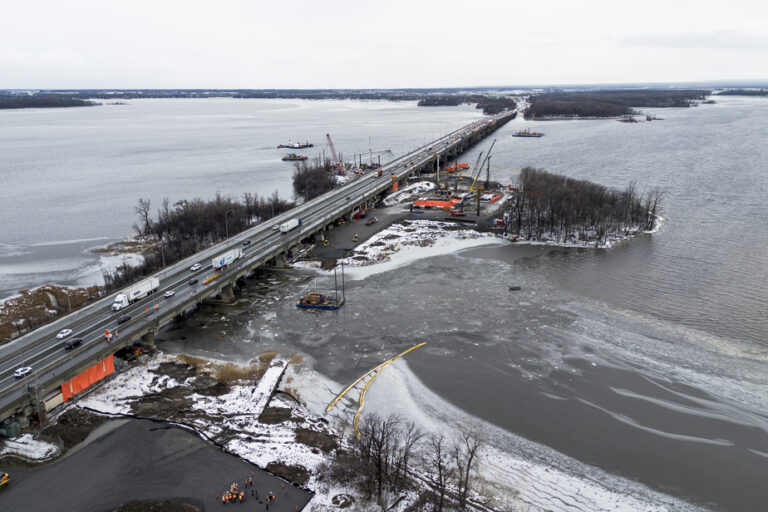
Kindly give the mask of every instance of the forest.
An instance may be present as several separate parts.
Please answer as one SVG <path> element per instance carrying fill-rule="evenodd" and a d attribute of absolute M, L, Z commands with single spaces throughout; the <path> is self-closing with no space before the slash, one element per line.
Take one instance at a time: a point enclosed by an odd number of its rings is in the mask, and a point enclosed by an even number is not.
<path fill-rule="evenodd" d="M 44 108 L 83 107 L 99 105 L 99 103 L 77 98 L 55 94 L 38 94 L 32 95 L 12 93 L 4 93 L 0 92 L 0 109 Z"/>
<path fill-rule="evenodd" d="M 729 89 L 716 93 L 716 95 L 746 96 L 768 96 L 768 90 L 764 89 L 757 90 L 753 89 Z"/>
<path fill-rule="evenodd" d="M 312 164 L 307 164 L 307 161 L 296 162 L 293 177 L 293 186 L 296 197 L 303 197 L 306 202 L 333 189 L 336 185 L 335 174 L 335 168 L 327 158 L 323 163 L 317 157 Z"/>
<path fill-rule="evenodd" d="M 627 236 L 643 230 L 653 230 L 663 193 L 660 189 L 652 189 L 642 194 L 638 192 L 636 184 L 632 182 L 623 190 L 615 190 L 589 181 L 574 179 L 527 166 L 520 173 L 517 191 L 509 204 L 508 211 L 507 234 L 528 240 L 551 240 L 562 243 L 593 243 L 597 246 L 606 242 L 609 236 L 619 235 Z"/>
<path fill-rule="evenodd" d="M 703 100 L 712 92 L 705 90 L 603 90 L 605 91 L 573 92 L 562 92 L 548 93 L 532 96 L 530 100 L 530 104 L 525 113 L 525 119 L 552 117 L 615 117 L 634 114 L 632 107 L 664 108 L 669 107 L 687 107 L 695 105 L 697 101 Z"/>

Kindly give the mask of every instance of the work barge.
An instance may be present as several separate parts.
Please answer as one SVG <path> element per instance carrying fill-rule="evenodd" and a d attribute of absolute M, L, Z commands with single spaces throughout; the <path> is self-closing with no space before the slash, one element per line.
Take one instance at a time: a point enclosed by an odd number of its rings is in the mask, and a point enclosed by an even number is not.
<path fill-rule="evenodd" d="M 44 419 L 47 410 L 72 398 L 114 371 L 114 353 L 139 342 L 151 346 L 160 328 L 205 301 L 234 302 L 238 282 L 259 267 L 284 268 L 300 244 L 322 242 L 336 221 L 369 207 L 422 173 L 432 173 L 460 155 L 517 116 L 517 110 L 485 117 L 445 135 L 385 164 L 376 172 L 369 172 L 340 187 L 170 266 L 151 276 L 159 280 L 160 286 L 152 295 L 116 312 L 110 310 L 114 293 L 27 333 L 0 347 L 0 422 L 11 417 Z M 242 247 L 242 257 L 219 270 L 204 266 L 190 280 L 190 267 L 199 262 L 209 261 L 218 255 Z M 56 339 L 55 334 L 65 328 L 73 329 L 77 337 L 84 341 L 74 350 L 64 350 L 61 340 Z M 119 337 L 107 342 L 104 338 L 105 329 L 114 330 L 119 316 L 128 317 L 119 327 Z M 31 366 L 33 371 L 22 379 L 14 379 L 13 370 L 23 366 Z M 298 221 L 295 228 L 285 232 L 277 228 L 290 221 Z M 163 292 L 174 291 L 173 297 L 162 299 Z M 208 279 L 215 273 L 216 279 Z"/>

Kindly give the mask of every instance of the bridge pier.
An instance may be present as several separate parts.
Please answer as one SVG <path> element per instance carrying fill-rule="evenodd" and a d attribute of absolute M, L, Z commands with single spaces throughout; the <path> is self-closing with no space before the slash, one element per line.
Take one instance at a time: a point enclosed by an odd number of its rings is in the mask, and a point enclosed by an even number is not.
<path fill-rule="evenodd" d="M 157 333 L 157 329 L 152 329 L 141 337 L 141 343 L 150 346 L 154 350 L 157 348 L 155 342 L 155 338 Z"/>
<path fill-rule="evenodd" d="M 222 299 L 223 302 L 231 303 L 235 301 L 234 284 L 230 282 L 221 289 Z"/>

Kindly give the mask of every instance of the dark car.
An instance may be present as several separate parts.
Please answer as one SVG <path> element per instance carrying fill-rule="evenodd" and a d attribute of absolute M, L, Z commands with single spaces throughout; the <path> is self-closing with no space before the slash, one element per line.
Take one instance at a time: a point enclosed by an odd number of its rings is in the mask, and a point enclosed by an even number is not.
<path fill-rule="evenodd" d="M 198 279 L 197 278 L 193 278 L 189 280 L 189 285 L 195 285 L 198 281 Z"/>
<path fill-rule="evenodd" d="M 84 341 L 80 338 L 69 339 L 64 345 L 64 348 L 68 350 L 74 348 L 78 346 Z"/>
<path fill-rule="evenodd" d="M 117 319 L 117 323 L 120 324 L 127 322 L 132 319 L 130 315 L 122 315 Z"/>
<path fill-rule="evenodd" d="M 244 246 L 248 246 L 247 245 L 251 244 L 251 240 L 249 239 L 247 239 L 242 242 L 243 247 Z"/>

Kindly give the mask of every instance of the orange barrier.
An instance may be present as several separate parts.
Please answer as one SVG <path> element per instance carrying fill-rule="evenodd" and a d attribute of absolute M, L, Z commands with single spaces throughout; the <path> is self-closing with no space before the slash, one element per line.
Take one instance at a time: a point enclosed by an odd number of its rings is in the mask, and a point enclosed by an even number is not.
<path fill-rule="evenodd" d="M 399 186 L 399 182 L 398 181 L 394 181 L 392 189 L 392 193 L 393 192 L 397 191 Z"/>
<path fill-rule="evenodd" d="M 447 201 L 431 200 L 417 200 L 413 203 L 415 207 L 422 207 L 445 208 L 450 208 L 462 201 L 459 199 L 452 199 Z"/>
<path fill-rule="evenodd" d="M 502 198 L 502 195 L 495 195 L 490 201 L 490 202 L 494 202 Z"/>
<path fill-rule="evenodd" d="M 114 361 L 113 356 L 111 353 L 107 358 L 98 362 L 62 385 L 61 389 L 64 402 L 68 401 L 72 396 L 86 389 L 96 382 L 102 379 L 108 375 L 114 372 Z"/>

